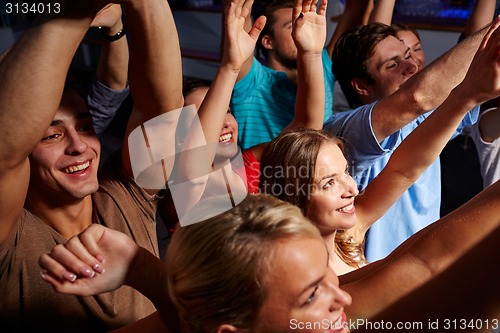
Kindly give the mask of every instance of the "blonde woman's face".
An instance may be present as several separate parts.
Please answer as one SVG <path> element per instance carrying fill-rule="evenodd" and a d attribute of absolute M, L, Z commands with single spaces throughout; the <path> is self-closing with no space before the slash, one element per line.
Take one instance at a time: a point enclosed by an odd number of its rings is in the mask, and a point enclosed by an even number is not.
<path fill-rule="evenodd" d="M 343 308 L 351 304 L 350 295 L 339 288 L 339 281 L 336 275 L 328 266 L 328 255 L 325 245 L 321 240 L 312 238 L 302 238 L 278 242 L 273 254 L 267 275 L 263 280 L 264 286 L 268 294 L 256 321 L 255 332 L 271 332 L 275 333 L 288 332 L 315 332 L 346 333 L 347 319 Z M 317 323 L 315 329 L 310 323 Z"/>
<path fill-rule="evenodd" d="M 359 193 L 354 179 L 349 175 L 347 162 L 340 148 L 335 143 L 327 142 L 322 145 L 317 156 L 313 188 L 311 192 L 310 204 L 308 213 L 308 217 L 318 228 L 323 235 L 328 234 L 338 229 L 348 229 L 354 226 L 357 218 L 355 212 L 354 199 Z"/>
<path fill-rule="evenodd" d="M 414 33 L 410 31 L 404 30 L 397 32 L 397 36 L 404 44 L 410 48 L 410 52 L 411 56 L 417 65 L 420 71 L 425 65 L 425 55 L 420 41 Z"/>

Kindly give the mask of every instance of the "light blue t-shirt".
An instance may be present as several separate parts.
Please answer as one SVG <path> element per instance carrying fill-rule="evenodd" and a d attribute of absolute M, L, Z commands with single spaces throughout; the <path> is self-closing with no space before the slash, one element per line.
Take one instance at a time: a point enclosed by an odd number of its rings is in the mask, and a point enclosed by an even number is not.
<path fill-rule="evenodd" d="M 372 262 L 384 258 L 398 246 L 413 234 L 440 218 L 441 185 L 440 162 L 438 158 L 396 202 L 386 213 L 385 215 L 372 225 L 366 236 L 365 254 L 368 261 Z M 324 128 L 345 140 L 352 175 L 361 191 L 383 170 L 397 146 L 420 124 L 429 116 L 431 112 L 422 115 L 401 129 L 385 139 L 379 144 L 374 134 L 371 124 L 371 115 L 375 102 L 354 110 L 337 113 L 324 123 Z M 479 112 L 479 107 L 475 107 L 464 118 L 454 135 L 458 135 L 464 127 L 476 123 Z"/>
<path fill-rule="evenodd" d="M 239 127 L 239 145 L 244 150 L 261 143 L 270 141 L 278 135 L 293 120 L 297 88 L 288 78 L 285 72 L 278 72 L 261 64 L 255 57 L 251 69 L 247 75 L 235 84 L 230 105 L 231 110 L 234 115 Z M 329 118 L 332 113 L 334 78 L 331 68 L 332 63 L 325 48 L 322 55 L 325 84 L 325 120 Z"/>

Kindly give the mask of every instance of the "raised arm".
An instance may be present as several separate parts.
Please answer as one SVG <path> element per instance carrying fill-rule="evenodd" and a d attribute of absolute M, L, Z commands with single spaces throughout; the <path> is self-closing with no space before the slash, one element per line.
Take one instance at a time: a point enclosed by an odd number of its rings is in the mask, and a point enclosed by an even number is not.
<path fill-rule="evenodd" d="M 69 66 L 78 46 L 98 9 L 92 4 L 80 2 L 65 2 L 62 6 L 62 14 L 39 23 L 28 29 L 17 43 L 10 50 L 0 64 L 0 126 L 2 130 L 2 137 L 0 141 L 0 157 L 2 161 L 0 169 L 0 244 L 4 241 L 13 228 L 22 211 L 27 191 L 30 173 L 28 159 L 29 154 L 40 140 L 49 126 L 60 104 L 65 81 Z"/>
<path fill-rule="evenodd" d="M 347 309 L 349 317 L 354 320 L 358 318 L 370 318 L 386 307 L 440 274 L 475 245 L 482 242 L 484 238 L 500 227 L 500 181 L 484 190 L 470 201 L 451 213 L 417 233 L 401 245 L 386 258 L 340 277 L 342 288 L 351 294 L 353 301 L 351 306 Z M 458 275 L 455 279 L 462 279 Z"/>
<path fill-rule="evenodd" d="M 448 269 L 421 287 L 415 290 L 376 316 L 369 319 L 372 323 L 391 322 L 395 327 L 395 322 L 416 323 L 423 324 L 418 329 L 443 331 L 448 329 L 463 332 L 479 332 L 483 327 L 487 331 L 498 329 L 500 314 L 500 287 L 498 283 L 498 272 L 500 267 L 496 256 L 500 239 L 500 228 L 498 228 L 462 257 Z M 375 330 L 360 324 L 359 329 L 363 332 L 371 332 Z M 404 331 L 400 329 L 395 332 Z"/>
<path fill-rule="evenodd" d="M 475 0 L 472 11 L 470 16 L 467 21 L 465 28 L 463 32 L 464 36 L 467 37 L 478 31 L 482 29 L 486 26 L 490 24 L 494 17 L 496 6 L 496 1 L 486 0 Z"/>
<path fill-rule="evenodd" d="M 388 97 L 381 100 L 375 105 L 372 114 L 372 124 L 375 135 L 379 142 L 406 125 L 420 115 L 434 109 L 446 99 L 452 90 L 463 80 L 475 53 L 488 29 L 486 28 L 476 33 L 457 45 L 406 81 L 397 91 Z M 494 26 L 500 24 L 498 19 Z"/>
<path fill-rule="evenodd" d="M 183 106 L 182 85 L 182 68 L 179 41 L 173 17 L 167 1 L 131 0 L 124 3 L 125 14 L 128 21 L 135 22 L 128 27 L 128 32 L 131 42 L 131 47 L 129 67 L 129 82 L 134 102 L 134 111 L 129 121 L 126 137 L 134 130 L 148 121 L 178 109 Z M 155 140 L 149 136 L 143 138 L 152 150 L 164 150 L 173 154 L 175 140 Z M 174 133 L 176 122 L 168 120 L 161 128 L 156 128 L 145 129 L 144 132 L 154 136 L 166 133 Z M 129 143 L 126 139 L 123 150 L 123 162 L 125 169 L 129 174 L 133 175 L 129 152 Z"/>
<path fill-rule="evenodd" d="M 236 82 L 245 77 L 251 69 L 254 58 L 254 53 L 251 53 L 244 61 L 238 73 Z M 251 6 L 250 8 L 250 12 L 245 18 L 243 26 L 244 31 L 249 32 L 251 31 L 254 25 L 252 22 L 251 13 Z M 224 54 L 224 49 L 226 45 L 227 40 L 225 34 L 227 33 L 224 28 L 221 34 L 221 54 Z M 227 15 L 227 10 L 231 4 L 231 0 L 223 0 L 224 9 L 223 26 L 226 24 L 226 20 L 225 15 Z M 262 20 L 261 18 L 257 18 L 257 20 Z M 260 25 L 260 23 L 257 24 Z"/>
<path fill-rule="evenodd" d="M 100 12 L 92 22 L 92 26 L 99 27 L 101 32 L 104 36 L 102 45 L 95 79 L 92 83 L 87 98 L 88 107 L 93 119 L 94 130 L 98 136 L 104 133 L 115 116 L 122 103 L 129 96 L 128 83 L 128 66 L 129 54 L 127 38 L 124 34 L 126 31 L 121 19 L 122 13 L 120 5 L 114 5 Z M 115 40 L 111 40 L 112 37 L 120 39 Z"/>
<path fill-rule="evenodd" d="M 375 22 L 383 23 L 387 25 L 391 25 L 396 0 L 377 0 L 370 15 L 369 21 L 370 23 Z"/>
<path fill-rule="evenodd" d="M 239 74 L 247 59 L 252 57 L 258 37 L 266 21 L 263 16 L 257 19 L 251 29 L 246 30 L 246 25 L 249 20 L 253 0 L 234 0 L 229 2 L 225 12 L 225 37 L 221 64 L 206 96 L 198 111 L 198 115 L 203 128 L 205 137 L 208 144 L 218 143 L 221 130 L 224 124 L 224 120 L 228 109 L 232 91 Z"/>
<path fill-rule="evenodd" d="M 324 111 L 324 101 L 325 97 L 324 88 L 324 79 L 322 61 L 322 52 L 326 37 L 326 16 L 327 1 L 321 1 L 320 7 L 317 8 L 318 0 L 310 0 L 304 1 L 298 0 L 294 2 L 293 15 L 293 25 L 292 36 L 297 47 L 297 58 L 298 80 L 297 94 L 295 106 L 295 117 L 284 131 L 299 127 L 317 129 L 321 129 L 323 125 Z"/>
<path fill-rule="evenodd" d="M 362 241 L 368 228 L 389 209 L 392 205 L 420 176 L 436 159 L 457 128 L 462 119 L 471 108 L 499 95 L 500 91 L 500 71 L 499 58 L 496 51 L 500 41 L 500 30 L 492 27 L 484 39 L 463 81 L 455 88 L 444 102 L 398 146 L 385 168 L 368 186 L 363 194 L 358 197 L 356 201 L 358 221 L 354 231 L 358 241 Z"/>
<path fill-rule="evenodd" d="M 373 0 L 345 0 L 345 6 L 344 11 L 339 21 L 331 38 L 326 47 L 329 55 L 331 56 L 336 43 L 339 38 L 343 33 L 352 28 L 356 26 L 366 24 L 373 7 Z"/>
<path fill-rule="evenodd" d="M 182 144 L 181 151 L 178 155 L 178 167 L 173 177 L 175 184 L 182 183 L 188 184 L 182 188 L 182 204 L 176 204 L 177 213 L 180 219 L 196 204 L 205 193 L 216 193 L 221 187 L 226 191 L 226 178 L 218 177 L 211 173 L 213 167 L 217 169 L 224 168 L 225 172 L 229 172 L 228 181 L 235 178 L 231 168 L 225 168 L 229 163 L 230 159 L 237 154 L 236 140 L 237 134 L 235 130 L 232 141 L 228 144 L 234 146 L 234 156 L 216 155 L 219 148 L 219 139 L 228 117 L 233 117 L 228 114 L 230 98 L 240 70 L 246 59 L 253 54 L 257 39 L 265 23 L 265 17 L 258 18 L 248 33 L 244 27 L 247 18 L 250 14 L 253 0 L 232 0 L 225 9 L 224 38 L 224 44 L 221 64 L 206 96 L 201 104 L 197 114 L 200 126 L 197 126 L 196 117 L 181 140 Z M 180 187 L 171 190 L 175 199 Z"/>

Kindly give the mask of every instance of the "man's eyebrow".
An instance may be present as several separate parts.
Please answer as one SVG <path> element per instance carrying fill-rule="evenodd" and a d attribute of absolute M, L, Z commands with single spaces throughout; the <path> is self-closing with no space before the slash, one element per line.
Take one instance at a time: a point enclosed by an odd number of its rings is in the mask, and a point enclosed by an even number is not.
<path fill-rule="evenodd" d="M 52 121 L 50 125 L 51 126 L 56 126 L 62 123 L 62 120 L 56 119 Z"/>

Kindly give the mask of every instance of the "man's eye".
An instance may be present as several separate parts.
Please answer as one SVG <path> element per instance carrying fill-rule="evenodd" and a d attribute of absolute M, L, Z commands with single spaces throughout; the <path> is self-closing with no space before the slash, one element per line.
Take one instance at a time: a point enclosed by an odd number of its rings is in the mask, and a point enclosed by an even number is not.
<path fill-rule="evenodd" d="M 42 141 L 53 140 L 59 138 L 60 134 L 53 134 L 42 138 Z"/>
<path fill-rule="evenodd" d="M 80 132 L 89 132 L 93 131 L 93 126 L 91 125 L 84 125 L 86 126 L 82 126 L 77 130 Z"/>

